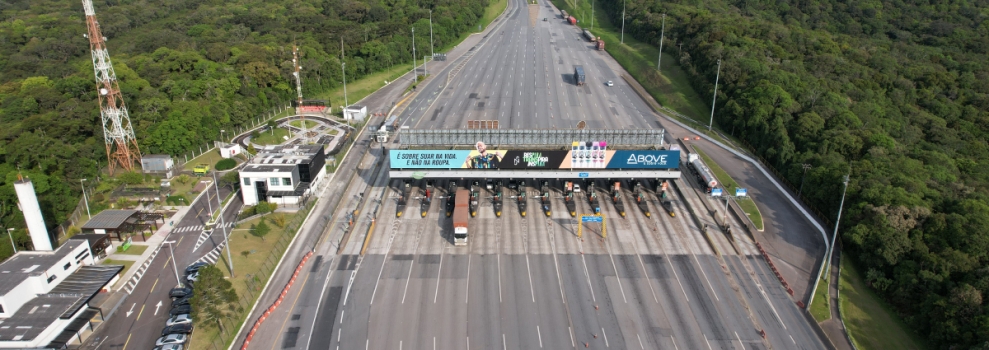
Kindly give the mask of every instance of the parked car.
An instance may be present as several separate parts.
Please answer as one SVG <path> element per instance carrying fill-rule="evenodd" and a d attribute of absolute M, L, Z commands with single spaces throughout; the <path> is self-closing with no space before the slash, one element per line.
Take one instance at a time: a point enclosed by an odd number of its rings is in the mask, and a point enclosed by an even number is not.
<path fill-rule="evenodd" d="M 188 340 L 188 336 L 184 334 L 171 334 L 158 338 L 155 343 L 156 346 L 162 346 L 170 344 L 184 344 Z"/>
<path fill-rule="evenodd" d="M 158 346 L 153 349 L 155 350 L 183 350 L 184 346 L 180 344 L 166 344 L 168 345 Z"/>
<path fill-rule="evenodd" d="M 171 316 L 166 322 L 166 326 L 170 326 L 180 324 L 187 324 L 192 323 L 193 320 L 189 314 L 179 314 Z"/>
<path fill-rule="evenodd" d="M 192 274 L 197 272 L 203 267 L 207 265 L 209 265 L 209 263 L 203 262 L 198 262 L 189 266 L 185 269 L 185 273 L 188 274 Z"/>
<path fill-rule="evenodd" d="M 174 316 L 175 315 L 187 314 L 191 313 L 191 305 L 185 304 L 187 305 L 181 305 L 173 307 L 170 311 L 169 314 Z"/>
<path fill-rule="evenodd" d="M 162 336 L 166 336 L 170 334 L 190 334 L 193 330 L 193 323 L 187 323 L 185 324 L 178 324 L 170 326 L 165 327 L 162 331 Z"/>
<path fill-rule="evenodd" d="M 190 288 L 182 287 L 178 287 L 180 288 L 174 288 L 170 290 L 169 294 L 171 298 L 182 298 L 193 295 L 192 294 L 193 290 Z"/>
<path fill-rule="evenodd" d="M 189 283 L 197 281 L 199 273 L 197 272 L 193 272 L 195 273 L 189 274 L 186 278 Z"/>
<path fill-rule="evenodd" d="M 185 297 L 176 299 L 172 301 L 172 307 L 174 307 L 182 305 L 190 305 L 192 296 L 190 295 Z"/>

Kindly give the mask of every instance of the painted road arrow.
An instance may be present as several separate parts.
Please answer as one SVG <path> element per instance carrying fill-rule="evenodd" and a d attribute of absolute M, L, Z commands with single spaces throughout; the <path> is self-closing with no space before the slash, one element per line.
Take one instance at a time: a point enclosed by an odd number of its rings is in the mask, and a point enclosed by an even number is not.
<path fill-rule="evenodd" d="M 157 315 L 157 313 L 162 305 L 162 303 L 163 302 L 159 301 L 156 306 L 156 309 L 154 315 Z"/>
<path fill-rule="evenodd" d="M 126 311 L 126 317 L 129 317 L 133 312 L 133 310 L 136 305 L 136 303 L 135 302 L 127 313 Z"/>

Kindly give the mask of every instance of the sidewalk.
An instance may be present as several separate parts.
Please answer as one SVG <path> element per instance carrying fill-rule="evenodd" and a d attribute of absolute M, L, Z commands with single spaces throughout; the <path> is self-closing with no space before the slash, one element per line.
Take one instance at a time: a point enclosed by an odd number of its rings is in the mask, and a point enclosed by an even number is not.
<path fill-rule="evenodd" d="M 819 323 L 837 350 L 850 350 L 854 349 L 847 336 L 845 327 L 841 319 L 841 315 L 839 309 L 838 291 L 840 275 L 840 249 L 836 249 L 832 258 L 832 264 L 828 284 L 828 293 L 829 307 L 831 315 L 829 319 Z"/>

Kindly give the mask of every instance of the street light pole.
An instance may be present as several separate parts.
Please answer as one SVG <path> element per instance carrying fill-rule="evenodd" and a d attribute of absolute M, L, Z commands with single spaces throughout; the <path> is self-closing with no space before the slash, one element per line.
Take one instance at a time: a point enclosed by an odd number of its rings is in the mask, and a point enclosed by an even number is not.
<path fill-rule="evenodd" d="M 711 131 L 713 123 L 713 117 L 715 106 L 717 90 L 718 82 L 720 74 L 721 59 L 718 59 L 718 66 L 714 91 L 714 96 L 712 101 L 712 105 L 709 125 L 708 130 Z"/>
<path fill-rule="evenodd" d="M 432 10 L 430 10 L 429 13 L 430 32 L 431 52 L 431 56 L 435 57 L 433 43 L 433 31 L 432 27 L 431 16 Z M 424 66 L 425 64 L 425 59 L 424 61 Z"/>
<path fill-rule="evenodd" d="M 802 187 L 803 187 L 806 174 L 807 170 L 812 167 L 811 166 L 810 164 L 803 163 L 802 166 L 804 171 L 802 177 L 800 187 L 799 187 L 797 196 L 799 201 L 800 196 L 802 192 Z"/>
<path fill-rule="evenodd" d="M 834 246 L 836 242 L 836 238 L 838 233 L 838 228 L 840 223 L 841 215 L 843 209 L 843 205 L 845 197 L 847 190 L 847 186 L 849 182 L 849 175 L 844 176 L 844 186 L 842 198 L 840 203 L 838 215 L 835 223 L 833 235 L 831 243 L 828 248 L 827 263 L 825 266 L 825 271 L 824 275 L 826 276 L 829 274 L 831 262 L 831 258 L 833 254 Z"/>
<path fill-rule="evenodd" d="M 9 238 L 10 238 L 11 243 L 13 250 L 15 254 L 17 253 L 17 249 L 13 239 L 12 237 L 13 231 L 16 229 L 12 228 L 7 228 Z"/>
<path fill-rule="evenodd" d="M 220 223 L 221 229 L 223 233 L 226 244 L 227 255 L 228 261 L 228 266 L 230 270 L 231 275 L 232 279 L 235 276 L 230 249 L 230 244 L 227 229 L 225 225 L 222 210 L 222 206 L 220 209 Z M 213 174 L 214 180 L 214 184 L 216 181 L 216 173 L 214 170 Z M 217 191 L 218 194 L 218 188 Z"/>
<path fill-rule="evenodd" d="M 622 23 L 621 34 L 621 42 L 623 45 L 624 41 L 624 30 L 625 22 L 626 6 L 626 2 L 627 1 L 623 0 Z"/>
<path fill-rule="evenodd" d="M 342 62 L 342 68 L 343 84 L 345 101 L 344 112 L 346 112 L 346 109 L 349 108 L 349 101 L 347 95 L 346 81 L 345 68 L 345 62 Z M 345 119 L 347 119 L 345 114 Z"/>
<path fill-rule="evenodd" d="M 661 33 L 661 38 L 659 52 L 658 56 L 659 56 L 657 64 L 657 71 L 661 71 L 661 63 L 663 44 L 664 39 L 665 35 L 665 20 L 666 14 L 663 14 L 662 26 Z"/>
<path fill-rule="evenodd" d="M 592 15 L 591 22 L 592 20 L 591 26 L 591 30 L 594 30 L 594 6 L 595 2 L 592 0 Z"/>
<path fill-rule="evenodd" d="M 174 253 L 172 244 L 177 242 L 173 241 L 165 241 L 161 243 L 164 243 L 169 245 L 172 264 L 176 279 L 177 283 L 177 286 L 181 286 L 182 284 L 177 271 L 177 262 L 174 257 Z"/>
<path fill-rule="evenodd" d="M 414 82 L 417 83 L 417 62 L 416 64 L 417 57 L 416 59 L 415 42 L 414 27 L 412 27 L 412 39 L 413 59 L 413 68 Z"/>
<path fill-rule="evenodd" d="M 88 198 L 86 194 L 84 184 L 83 182 L 88 180 L 84 178 L 80 180 L 82 191 L 82 193 L 84 197 L 84 201 L 86 206 L 87 211 L 87 215 L 91 220 L 91 216 L 90 209 L 88 203 Z"/>

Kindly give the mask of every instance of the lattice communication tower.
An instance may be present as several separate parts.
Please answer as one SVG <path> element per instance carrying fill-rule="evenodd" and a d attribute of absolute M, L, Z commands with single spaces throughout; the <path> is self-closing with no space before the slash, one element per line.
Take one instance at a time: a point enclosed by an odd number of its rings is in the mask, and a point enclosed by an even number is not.
<path fill-rule="evenodd" d="M 95 16 L 92 0 L 82 0 L 86 17 L 88 30 L 87 38 L 90 42 L 93 63 L 100 107 L 102 126 L 104 133 L 108 162 L 109 173 L 112 175 L 117 166 L 129 171 L 133 169 L 135 163 L 140 161 L 141 153 L 131 123 L 127 109 L 121 94 L 105 41 Z"/>

